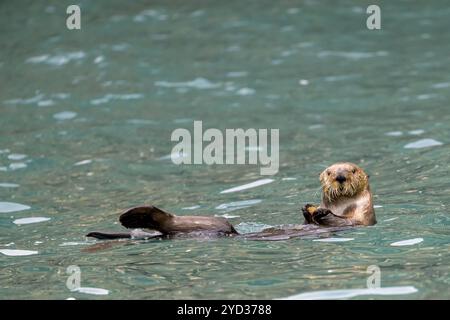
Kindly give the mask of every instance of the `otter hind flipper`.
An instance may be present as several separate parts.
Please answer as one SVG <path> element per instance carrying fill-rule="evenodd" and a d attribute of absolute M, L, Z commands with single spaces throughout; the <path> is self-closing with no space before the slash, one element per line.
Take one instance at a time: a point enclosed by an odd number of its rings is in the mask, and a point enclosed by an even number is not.
<path fill-rule="evenodd" d="M 90 237 L 102 240 L 123 239 L 148 239 L 159 238 L 163 236 L 164 235 L 160 232 L 156 231 L 151 232 L 147 232 L 139 229 L 135 229 L 128 232 L 117 233 L 115 232 L 90 232 L 85 236 Z"/>
<path fill-rule="evenodd" d="M 164 211 L 154 206 L 139 206 L 127 210 L 120 216 L 119 220 L 122 225 L 127 228 L 143 228 L 152 229 L 160 231 L 164 233 L 164 225 L 171 220 L 175 216 L 172 214 Z"/>

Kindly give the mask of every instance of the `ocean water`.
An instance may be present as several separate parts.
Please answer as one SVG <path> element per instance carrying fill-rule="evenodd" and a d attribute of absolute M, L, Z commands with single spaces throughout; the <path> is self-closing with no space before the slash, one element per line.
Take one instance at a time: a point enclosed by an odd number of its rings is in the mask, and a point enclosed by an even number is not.
<path fill-rule="evenodd" d="M 447 1 L 378 1 L 382 11 L 382 30 L 367 30 L 365 9 L 369 1 L 248 1 L 173 1 L 81 1 L 81 30 L 67 30 L 65 24 L 68 1 L 5 1 L 0 3 L 0 277 L 0 299 L 173 299 L 180 298 L 247 299 L 328 299 L 449 299 L 450 234 L 449 230 L 450 58 L 450 8 Z M 230 239 L 136 240 L 102 242 L 83 237 L 93 230 L 122 230 L 117 217 L 123 209 L 142 204 L 153 204 L 180 215 L 226 215 L 240 232 L 250 232 L 269 226 L 301 222 L 300 206 L 320 201 L 318 174 L 327 166 L 338 161 L 356 162 L 371 175 L 378 225 L 320 237 L 271 242 Z M 170 160 L 172 131 L 178 128 L 192 129 L 194 120 L 202 120 L 204 128 L 269 128 L 280 129 L 280 169 L 276 176 L 261 176 L 258 165 L 175 166 Z M 371 266 L 379 267 L 381 289 L 366 288 Z M 72 292 L 67 285 L 73 275 L 67 269 L 80 271 L 80 287 Z M 274 180 L 249 189 L 239 187 L 263 179 Z"/>

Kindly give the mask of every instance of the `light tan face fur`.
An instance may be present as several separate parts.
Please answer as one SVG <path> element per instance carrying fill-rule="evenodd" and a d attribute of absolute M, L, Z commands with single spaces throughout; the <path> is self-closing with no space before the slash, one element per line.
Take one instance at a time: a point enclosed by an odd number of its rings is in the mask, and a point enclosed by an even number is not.
<path fill-rule="evenodd" d="M 320 179 L 324 195 L 331 201 L 341 197 L 352 197 L 357 195 L 368 188 L 368 176 L 363 170 L 356 165 L 351 163 L 337 163 L 324 170 L 320 175 Z"/>

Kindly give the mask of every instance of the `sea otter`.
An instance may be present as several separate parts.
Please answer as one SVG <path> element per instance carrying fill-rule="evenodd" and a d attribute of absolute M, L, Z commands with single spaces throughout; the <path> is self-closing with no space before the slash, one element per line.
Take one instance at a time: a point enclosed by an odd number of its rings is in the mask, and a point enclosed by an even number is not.
<path fill-rule="evenodd" d="M 138 229 L 128 233 L 115 233 L 91 232 L 86 236 L 101 239 L 134 238 L 168 238 L 188 236 L 199 236 L 203 237 L 220 236 L 235 236 L 253 240 L 282 240 L 301 236 L 341 230 L 351 226 L 362 225 L 368 226 L 376 223 L 371 194 L 368 182 L 368 175 L 356 165 L 351 163 L 337 163 L 324 170 L 320 176 L 323 191 L 322 203 L 319 207 L 308 204 L 301 209 L 305 220 L 303 225 L 298 224 L 275 227 L 252 233 L 240 235 L 229 221 L 224 218 L 204 216 L 179 216 L 169 213 L 154 206 L 143 206 L 131 208 L 122 213 L 119 219 L 124 228 Z M 139 229 L 148 229 L 153 231 L 147 232 Z"/>

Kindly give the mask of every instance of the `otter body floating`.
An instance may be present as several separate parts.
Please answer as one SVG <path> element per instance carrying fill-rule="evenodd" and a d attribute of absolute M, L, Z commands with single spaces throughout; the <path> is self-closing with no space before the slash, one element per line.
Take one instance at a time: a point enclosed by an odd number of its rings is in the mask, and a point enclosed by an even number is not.
<path fill-rule="evenodd" d="M 233 237 L 241 239 L 252 240 L 266 240 L 270 241 L 285 240 L 293 238 L 326 234 L 337 231 L 341 231 L 349 228 L 348 226 L 330 227 L 324 228 L 316 224 L 292 224 L 268 228 L 258 232 L 239 234 L 232 225 L 224 218 L 201 216 L 178 216 L 164 211 L 154 206 L 143 206 L 131 208 L 127 210 L 121 215 L 119 219 L 122 225 L 133 230 L 129 232 L 122 232 L 118 233 L 110 232 L 90 232 L 87 236 L 103 240 L 124 239 L 172 239 L 195 238 Z"/>
<path fill-rule="evenodd" d="M 285 240 L 297 237 L 315 235 L 343 230 L 360 225 L 368 226 L 376 223 L 371 191 L 368 182 L 368 176 L 361 168 L 351 163 L 338 163 L 331 166 L 321 173 L 320 178 L 323 191 L 321 206 L 308 204 L 302 208 L 303 215 L 305 219 L 304 224 L 287 225 L 266 229 L 259 232 L 244 234 L 239 234 L 230 222 L 226 218 L 202 216 L 178 216 L 160 209 L 154 206 L 140 206 L 129 209 L 120 215 L 119 220 L 124 227 L 135 230 L 127 233 L 91 232 L 86 236 L 101 239 L 140 238 L 160 238 L 167 239 L 187 237 L 208 237 L 227 236 L 255 240 Z M 144 231 L 139 229 L 146 229 L 151 231 Z"/>

